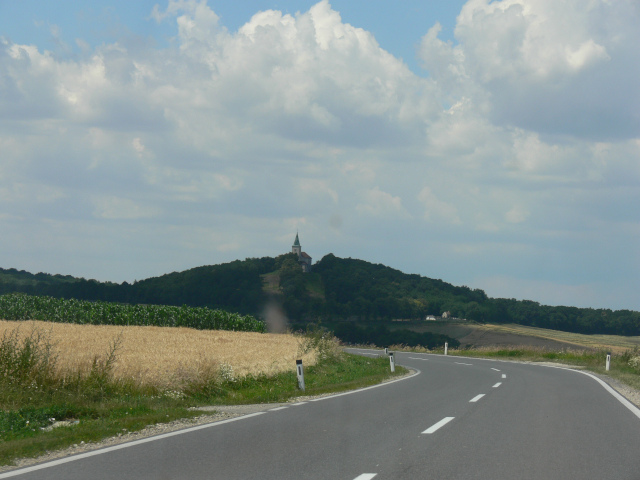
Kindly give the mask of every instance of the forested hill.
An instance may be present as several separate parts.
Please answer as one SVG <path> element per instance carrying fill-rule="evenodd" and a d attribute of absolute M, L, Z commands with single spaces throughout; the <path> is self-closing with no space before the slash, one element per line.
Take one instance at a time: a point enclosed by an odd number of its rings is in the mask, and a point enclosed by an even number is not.
<path fill-rule="evenodd" d="M 451 316 L 489 323 L 514 323 L 574 332 L 628 335 L 640 335 L 640 312 L 624 310 L 592 309 L 544 306 L 532 301 L 488 298 L 482 290 L 454 286 L 443 281 L 401 272 L 386 266 L 360 260 L 340 258 L 330 254 L 315 264 L 311 273 L 302 272 L 293 253 L 277 257 L 251 258 L 218 265 L 200 267 L 135 282 L 118 284 L 59 275 L 33 274 L 13 269 L 0 269 L 0 293 L 21 292 L 37 295 L 130 303 L 205 306 L 261 316 L 267 302 L 279 301 L 290 320 L 297 323 L 316 322 L 357 321 L 360 325 L 373 323 L 377 325 L 396 319 L 418 319 L 430 315 L 439 316 L 448 311 Z"/>

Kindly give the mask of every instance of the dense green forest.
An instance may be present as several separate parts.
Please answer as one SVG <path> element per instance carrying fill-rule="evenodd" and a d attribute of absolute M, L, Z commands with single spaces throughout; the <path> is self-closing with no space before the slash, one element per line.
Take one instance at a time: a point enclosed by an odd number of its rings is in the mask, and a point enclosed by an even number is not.
<path fill-rule="evenodd" d="M 369 325 L 369 330 L 398 319 L 419 319 L 429 315 L 439 316 L 448 311 L 451 316 L 485 323 L 513 323 L 588 334 L 640 335 L 640 312 L 625 310 L 594 309 L 565 306 L 544 306 L 534 301 L 490 298 L 482 290 L 455 286 L 443 281 L 401 272 L 386 266 L 349 258 L 345 259 L 328 254 L 314 265 L 311 274 L 302 272 L 293 253 L 275 257 L 251 258 L 218 265 L 200 267 L 134 282 L 121 284 L 43 273 L 34 274 L 14 269 L 0 269 L 0 293 L 21 292 L 35 295 L 140 304 L 185 305 L 227 310 L 262 317 L 266 303 L 278 302 L 292 324 L 321 323 L 333 326 L 350 321 L 353 328 L 339 327 L 344 331 Z"/>

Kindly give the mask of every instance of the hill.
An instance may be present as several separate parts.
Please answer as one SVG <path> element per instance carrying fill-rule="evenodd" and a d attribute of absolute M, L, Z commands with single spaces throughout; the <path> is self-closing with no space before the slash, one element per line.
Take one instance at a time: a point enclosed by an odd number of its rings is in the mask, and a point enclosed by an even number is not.
<path fill-rule="evenodd" d="M 290 322 L 296 326 L 320 322 L 333 328 L 341 325 L 343 330 L 379 326 L 397 331 L 401 321 L 424 321 L 427 316 L 457 318 L 479 323 L 514 324 L 587 334 L 640 335 L 640 312 L 626 310 L 590 309 L 565 306 L 546 306 L 530 300 L 500 299 L 489 298 L 482 290 L 452 285 L 442 280 L 405 273 L 383 265 L 328 254 L 315 264 L 311 273 L 303 273 L 294 254 L 285 254 L 277 257 L 251 258 L 218 265 L 204 266 L 129 283 L 119 284 L 66 276 L 41 273 L 34 274 L 14 269 L 0 269 L 0 293 L 21 292 L 36 295 L 129 303 L 202 306 L 228 310 L 263 317 L 266 304 L 279 304 Z"/>

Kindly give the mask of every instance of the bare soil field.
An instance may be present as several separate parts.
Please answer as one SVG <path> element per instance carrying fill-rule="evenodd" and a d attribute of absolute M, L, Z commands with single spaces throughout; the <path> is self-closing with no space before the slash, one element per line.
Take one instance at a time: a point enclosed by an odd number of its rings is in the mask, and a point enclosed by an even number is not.
<path fill-rule="evenodd" d="M 501 347 L 528 346 L 555 350 L 571 348 L 576 349 L 601 349 L 608 350 L 614 353 L 622 353 L 640 345 L 640 337 L 629 337 L 610 335 L 587 335 L 513 324 L 503 324 L 499 325 L 452 322 L 441 322 L 426 322 L 414 323 L 394 328 L 407 328 L 419 332 L 428 332 L 447 335 L 460 341 L 462 347 L 468 346 L 477 347 Z"/>
<path fill-rule="evenodd" d="M 94 358 L 105 359 L 114 343 L 118 343 L 113 373 L 114 377 L 131 379 L 142 385 L 152 385 L 164 388 L 186 380 L 199 378 L 208 371 L 218 371 L 223 364 L 228 374 L 238 376 L 263 373 L 270 374 L 295 369 L 295 359 L 300 358 L 301 338 L 290 334 L 267 334 L 247 332 L 217 331 L 182 328 L 139 326 L 101 326 L 53 323 L 37 321 L 0 321 L 0 337 L 18 328 L 21 338 L 35 330 L 46 337 L 54 347 L 53 352 L 57 357 L 57 368 L 69 372 L 90 368 Z M 307 354 L 301 357 L 306 365 L 315 364 L 315 354 Z"/>
<path fill-rule="evenodd" d="M 640 337 L 636 336 L 598 335 L 587 335 L 513 324 L 497 325 L 488 324 L 476 326 L 478 330 L 489 332 L 494 335 L 507 335 L 506 339 L 510 335 L 514 335 L 518 337 L 526 337 L 550 342 L 554 342 L 565 348 L 585 348 L 609 350 L 613 353 L 622 353 L 640 346 Z"/>
<path fill-rule="evenodd" d="M 587 349 L 588 347 L 580 345 L 576 345 L 541 337 L 529 335 L 523 335 L 482 328 L 475 328 L 467 335 L 458 339 L 463 347 L 467 345 L 471 345 L 475 347 L 507 347 L 520 346 L 535 347 L 553 350 L 559 350 L 568 348 L 577 349 Z"/>

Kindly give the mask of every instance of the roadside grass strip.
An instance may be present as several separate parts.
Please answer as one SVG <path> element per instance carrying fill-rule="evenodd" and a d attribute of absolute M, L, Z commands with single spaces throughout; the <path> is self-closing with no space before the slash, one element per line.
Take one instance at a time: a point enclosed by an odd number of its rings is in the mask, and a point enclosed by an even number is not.
<path fill-rule="evenodd" d="M 63 458 L 32 466 L 9 471 L 0 474 L 0 479 L 9 478 L 86 458 L 147 443 L 156 441 L 171 437 L 190 433 L 196 431 L 215 427 L 233 422 L 244 420 L 271 412 L 286 409 L 290 406 L 281 406 L 267 410 L 243 415 L 230 419 L 214 421 L 210 423 L 187 428 L 124 443 L 94 450 L 69 457 Z M 330 393 L 326 396 L 321 397 L 306 401 L 296 403 L 291 405 L 302 405 L 312 402 L 324 400 L 330 400 L 341 396 L 353 394 L 377 388 L 384 387 L 397 382 L 407 380 L 421 373 L 418 369 L 412 373 L 398 378 L 373 385 L 339 393 Z M 357 477 L 364 479 L 371 478 L 378 474 L 362 474 L 374 476 Z"/>
<path fill-rule="evenodd" d="M 452 421 L 455 417 L 446 417 L 441 420 L 424 431 L 423 430 L 422 434 L 432 434 L 444 426 L 448 423 Z"/>
<path fill-rule="evenodd" d="M 87 452 L 69 457 L 63 458 L 40 464 L 3 473 L 0 473 L 0 479 L 9 478 L 67 463 L 94 456 L 131 447 L 138 445 L 156 441 L 174 436 L 181 435 L 204 429 L 253 417 L 267 413 L 265 412 L 257 412 L 242 416 L 216 422 L 201 425 L 154 436 L 104 448 Z"/>

